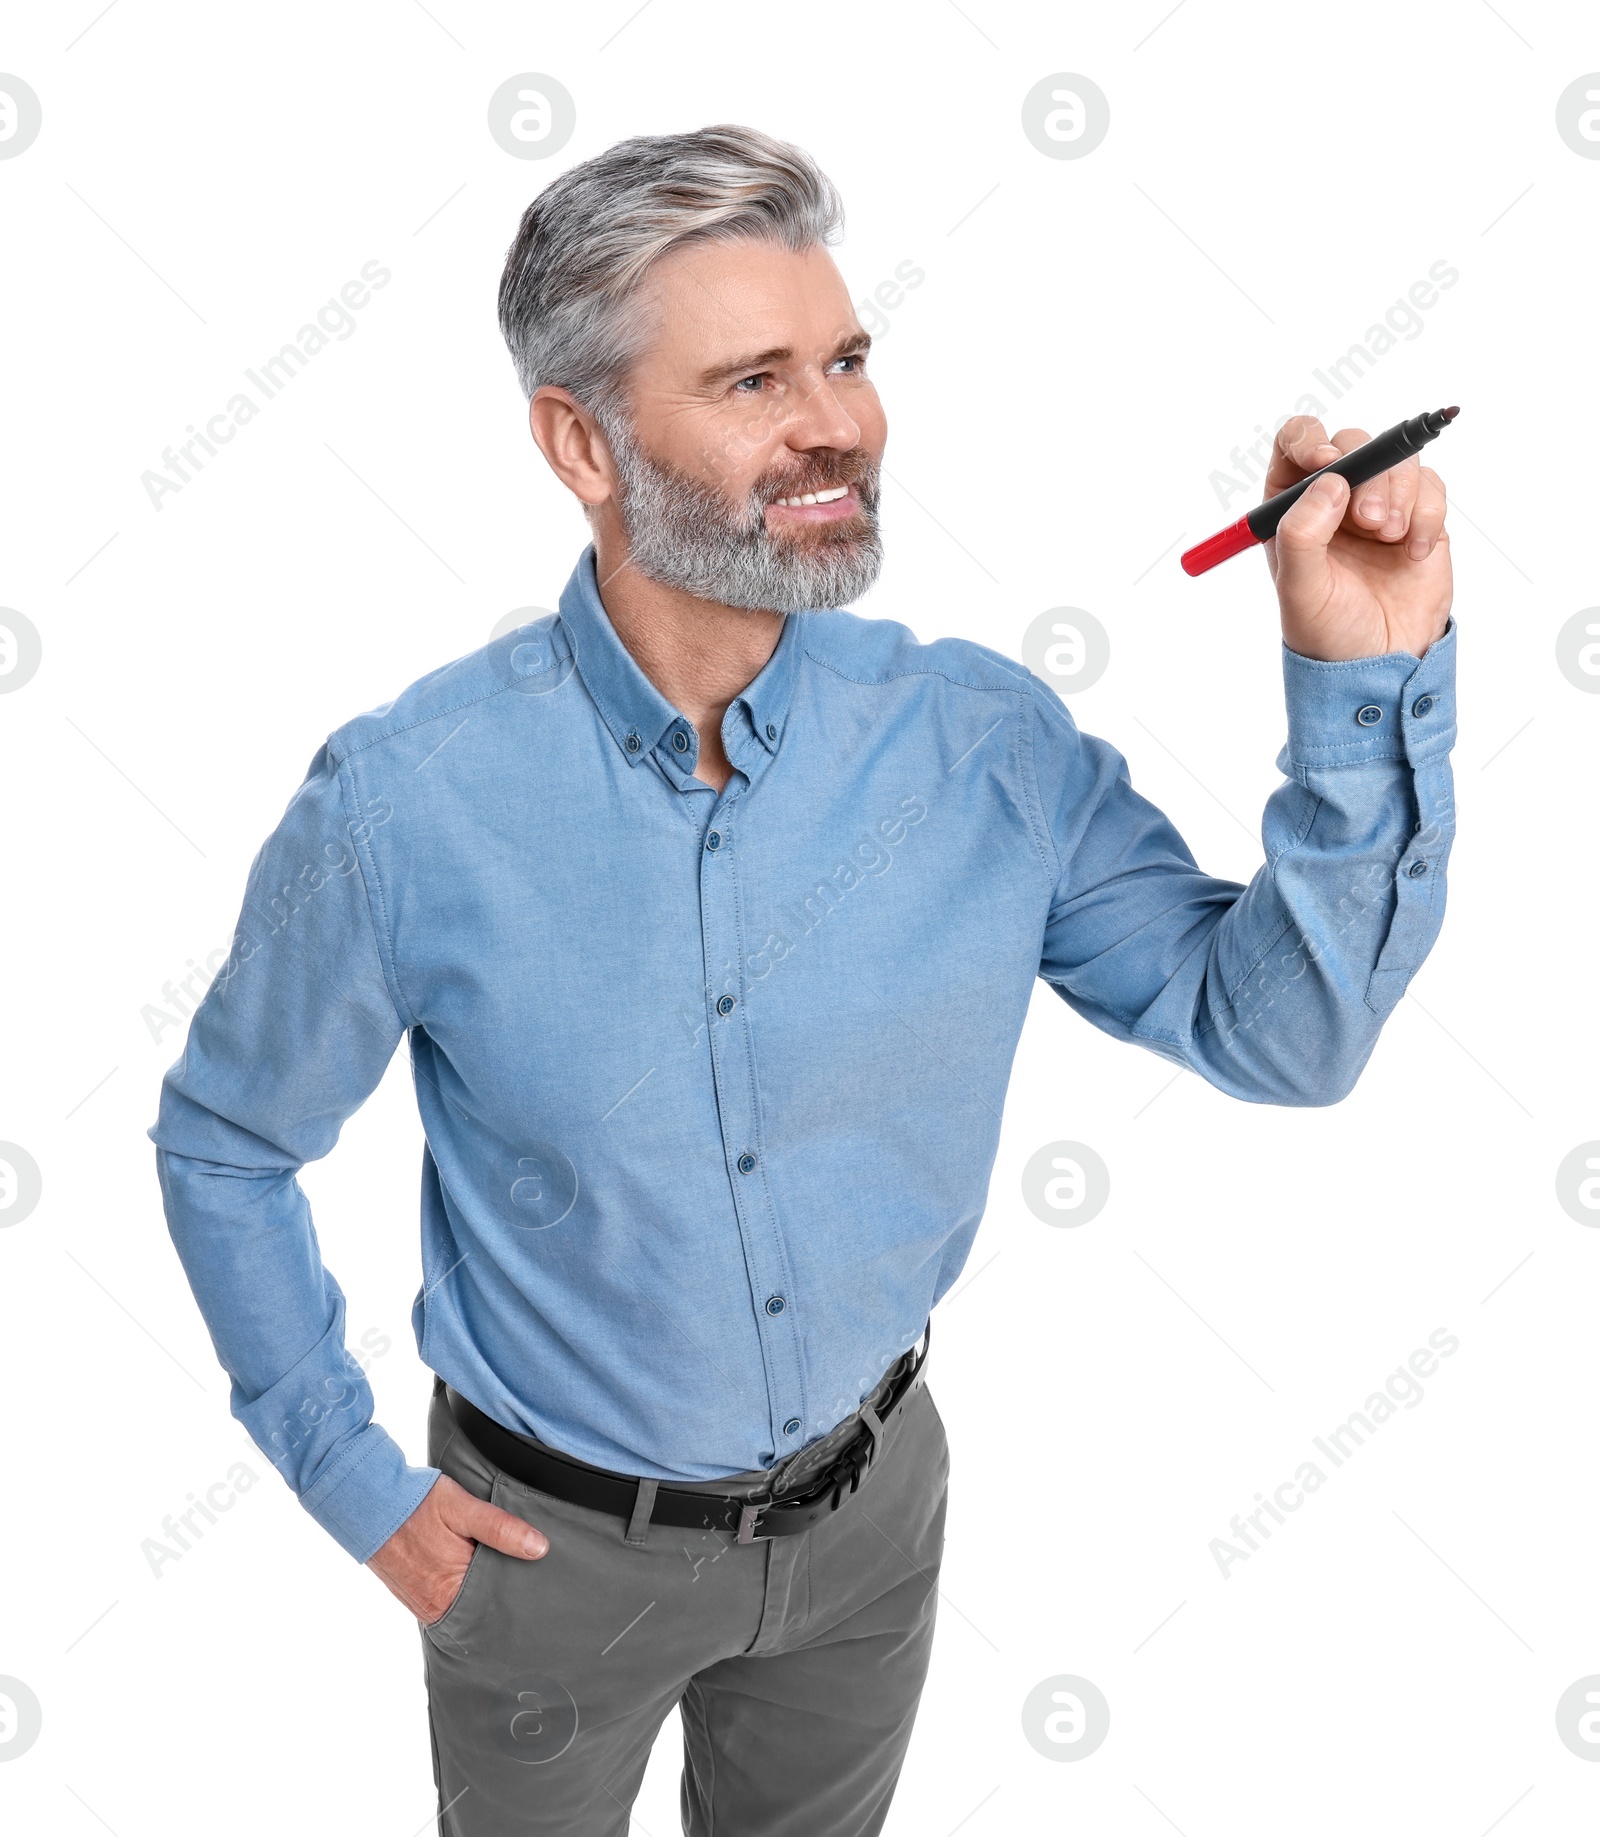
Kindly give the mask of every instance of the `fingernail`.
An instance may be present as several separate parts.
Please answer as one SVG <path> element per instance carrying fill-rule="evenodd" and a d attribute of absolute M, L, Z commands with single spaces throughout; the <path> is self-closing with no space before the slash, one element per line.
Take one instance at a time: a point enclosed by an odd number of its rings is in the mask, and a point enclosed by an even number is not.
<path fill-rule="evenodd" d="M 535 1533 L 530 1533 L 524 1540 L 524 1553 L 530 1557 L 536 1557 L 543 1554 L 547 1546 L 543 1537 Z"/>
<path fill-rule="evenodd" d="M 1384 515 L 1384 507 L 1381 499 L 1376 497 L 1370 497 L 1363 501 L 1359 508 L 1359 513 L 1365 520 L 1376 521 Z"/>
<path fill-rule="evenodd" d="M 1326 475 L 1317 480 L 1315 488 L 1322 500 L 1330 504 L 1337 504 L 1341 499 L 1344 489 L 1344 482 L 1336 475 Z"/>
<path fill-rule="evenodd" d="M 1430 546 L 1428 540 L 1422 536 L 1413 536 L 1407 545 L 1407 552 L 1410 557 L 1416 559 L 1424 559 L 1429 552 Z"/>

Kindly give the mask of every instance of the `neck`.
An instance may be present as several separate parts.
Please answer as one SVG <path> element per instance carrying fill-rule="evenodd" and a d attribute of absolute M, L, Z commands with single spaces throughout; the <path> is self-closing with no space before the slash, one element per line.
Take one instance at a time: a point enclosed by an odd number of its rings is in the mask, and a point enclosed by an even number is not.
<path fill-rule="evenodd" d="M 753 680 L 773 654 L 783 630 L 784 614 L 726 606 L 662 585 L 639 574 L 628 562 L 625 537 L 608 540 L 596 533 L 596 574 L 603 606 L 620 639 L 649 680 L 696 728 L 700 739 L 696 775 L 721 789 L 733 771 L 721 743 L 721 723 L 730 702 Z"/>

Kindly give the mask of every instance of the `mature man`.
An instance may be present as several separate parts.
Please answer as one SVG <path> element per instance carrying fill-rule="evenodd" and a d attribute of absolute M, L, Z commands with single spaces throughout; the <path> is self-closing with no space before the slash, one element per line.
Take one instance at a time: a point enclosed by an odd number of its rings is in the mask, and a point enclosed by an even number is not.
<path fill-rule="evenodd" d="M 233 1410 L 318 1521 L 422 1622 L 442 1833 L 622 1833 L 657 1729 L 675 1703 L 684 1723 L 683 1828 L 697 1837 L 864 1837 L 883 1828 L 928 1665 L 946 1500 L 947 1444 L 921 1370 L 929 1312 L 961 1272 L 983 1209 L 1010 1064 L 1036 976 L 1097 1025 L 1256 1103 L 1333 1104 L 1348 1092 L 1441 922 L 1451 821 L 1454 638 L 1442 485 L 1412 461 L 1357 491 L 1330 477 L 1303 494 L 1269 550 L 1282 617 L 1289 734 L 1263 824 L 1267 861 L 1247 887 L 1206 875 L 1109 745 L 1080 733 L 1052 689 L 999 651 L 841 612 L 879 573 L 879 467 L 887 433 L 860 326 L 827 248 L 842 222 L 836 193 L 805 153 L 745 128 L 631 139 L 559 177 L 526 211 L 501 281 L 500 314 L 544 458 L 582 505 L 593 534 L 552 614 L 448 665 L 330 735 L 253 866 L 232 954 L 196 1015 L 152 1129 L 171 1231 L 232 1384 Z M 425 1138 L 418 1350 L 437 1375 L 424 1468 L 378 1427 L 295 1173 L 330 1148 L 408 1033 Z M 1298 419 L 1278 434 L 1269 493 L 1366 438 Z"/>

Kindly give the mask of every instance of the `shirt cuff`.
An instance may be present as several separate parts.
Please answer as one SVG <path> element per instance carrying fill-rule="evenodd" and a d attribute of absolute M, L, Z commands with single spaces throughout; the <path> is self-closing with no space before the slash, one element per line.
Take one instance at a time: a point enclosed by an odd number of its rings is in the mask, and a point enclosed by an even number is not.
<path fill-rule="evenodd" d="M 300 1496 L 300 1504 L 357 1562 L 366 1563 L 419 1506 L 440 1475 L 440 1469 L 409 1467 L 400 1447 L 377 1423 L 369 1423 L 350 1442 L 334 1465 Z"/>
<path fill-rule="evenodd" d="M 1310 659 L 1283 645 L 1283 661 L 1289 737 L 1279 767 L 1301 781 L 1306 770 L 1361 764 L 1372 760 L 1406 761 L 1415 767 L 1448 753 L 1456 738 L 1455 695 L 1456 623 L 1452 617 L 1445 633 L 1419 658 L 1406 651 L 1338 662 Z"/>

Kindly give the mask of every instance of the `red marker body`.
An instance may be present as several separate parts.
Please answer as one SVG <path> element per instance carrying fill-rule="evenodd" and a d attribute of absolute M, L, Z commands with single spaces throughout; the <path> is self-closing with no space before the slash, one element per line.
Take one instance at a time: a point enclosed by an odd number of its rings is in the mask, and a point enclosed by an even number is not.
<path fill-rule="evenodd" d="M 1251 509 L 1237 522 L 1184 552 L 1180 559 L 1185 572 L 1195 577 L 1230 557 L 1273 537 L 1284 515 L 1312 483 L 1326 472 L 1343 476 L 1353 488 L 1396 465 L 1434 439 L 1459 414 L 1456 406 L 1418 416 L 1394 426 Z"/>
<path fill-rule="evenodd" d="M 1238 521 L 1182 554 L 1180 563 L 1190 576 L 1196 576 L 1245 549 L 1257 545 L 1260 540 L 1251 529 L 1245 516 Z"/>

